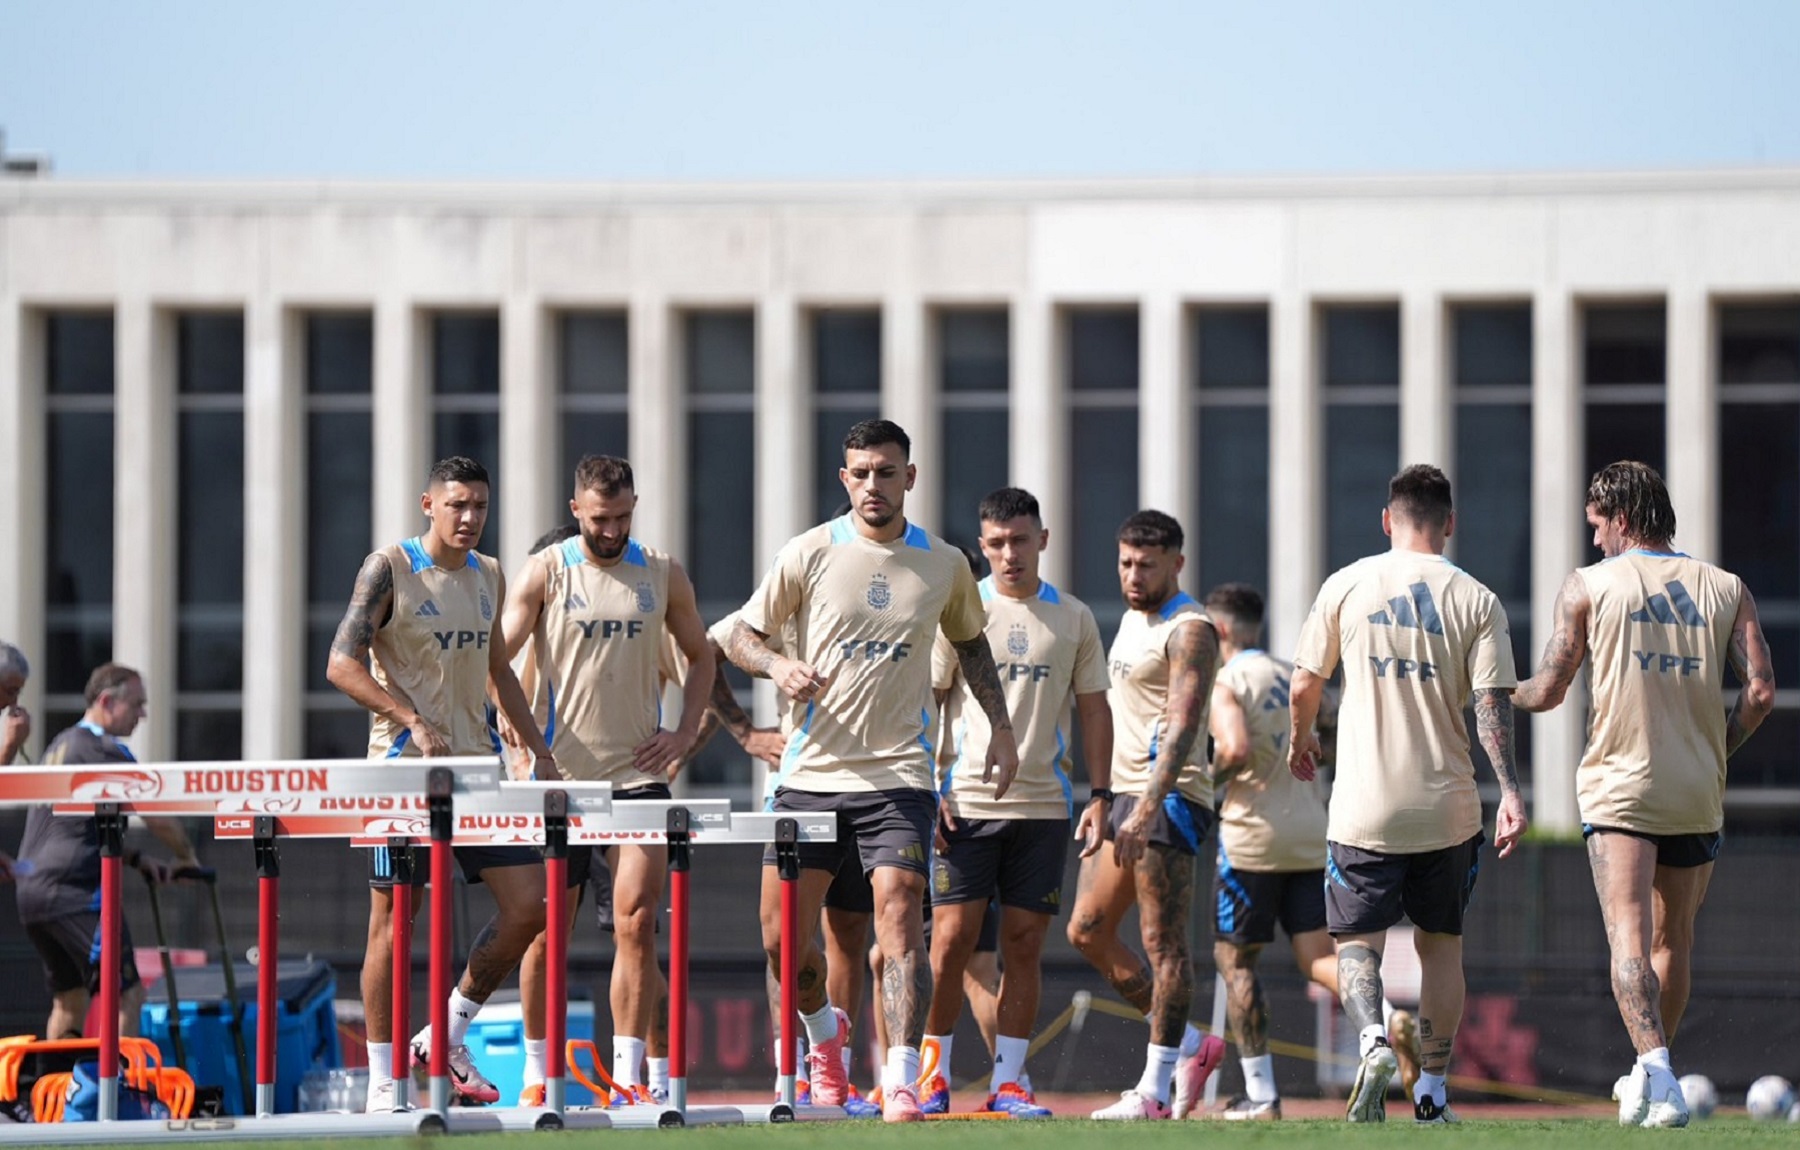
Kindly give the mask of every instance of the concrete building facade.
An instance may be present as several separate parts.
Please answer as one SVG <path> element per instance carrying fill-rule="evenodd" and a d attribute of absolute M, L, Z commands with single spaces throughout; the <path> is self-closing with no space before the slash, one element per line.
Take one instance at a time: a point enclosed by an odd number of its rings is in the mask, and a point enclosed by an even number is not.
<path fill-rule="evenodd" d="M 855 419 L 883 413 L 910 429 L 920 474 L 911 517 L 967 543 L 980 493 L 1008 481 L 1037 493 L 1053 536 L 1046 573 L 1117 621 L 1112 530 L 1136 506 L 1165 508 L 1189 530 L 1187 588 L 1242 578 L 1267 589 L 1270 649 L 1290 651 L 1320 580 L 1339 564 L 1385 547 L 1378 521 L 1387 476 L 1404 462 L 1438 462 L 1458 484 L 1456 559 L 1506 601 L 1523 665 L 1543 647 L 1561 579 L 1591 558 L 1581 500 L 1591 469 L 1621 456 L 1652 461 L 1671 482 L 1685 550 L 1742 571 L 1761 602 L 1784 685 L 1799 682 L 1800 579 L 1800 169 L 1666 173 L 1058 183 L 732 186 L 189 184 L 0 180 L 0 568 L 0 634 L 21 642 L 38 667 L 28 700 L 47 730 L 75 713 L 86 668 L 109 656 L 143 668 L 152 698 L 140 758 L 267 758 L 356 753 L 362 719 L 322 683 L 325 649 L 363 553 L 419 530 L 418 496 L 432 459 L 455 450 L 480 457 L 495 474 L 495 532 L 484 546 L 515 567 L 534 538 L 566 516 L 570 466 L 584 449 L 629 453 L 642 497 L 635 534 L 687 563 L 710 620 L 741 602 L 783 541 L 831 512 L 838 440 Z M 1576 698 L 1525 724 L 1537 822 L 1570 829 L 1584 710 Z M 1760 799 L 1794 799 L 1784 771 L 1800 737 L 1800 696 L 1783 689 L 1771 724 L 1733 766 Z M 749 769 L 721 748 L 694 776 L 697 787 L 742 789 Z"/>

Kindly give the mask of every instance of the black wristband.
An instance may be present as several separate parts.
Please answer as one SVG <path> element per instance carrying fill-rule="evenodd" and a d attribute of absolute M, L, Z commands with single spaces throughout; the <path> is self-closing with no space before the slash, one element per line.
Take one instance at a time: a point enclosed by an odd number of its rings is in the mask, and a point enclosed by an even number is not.
<path fill-rule="evenodd" d="M 1113 790 L 1109 788 L 1091 788 L 1090 793 L 1090 801 L 1097 799 L 1101 799 L 1110 803 L 1114 801 L 1116 797 Z"/>

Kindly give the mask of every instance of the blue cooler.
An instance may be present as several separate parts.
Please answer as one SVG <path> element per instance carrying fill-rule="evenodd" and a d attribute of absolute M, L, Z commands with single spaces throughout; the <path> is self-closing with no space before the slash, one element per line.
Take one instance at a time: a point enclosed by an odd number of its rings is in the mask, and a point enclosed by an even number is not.
<path fill-rule="evenodd" d="M 524 1056 L 522 1012 L 519 1002 L 489 1000 L 469 1027 L 465 1042 L 478 1068 L 500 1091 L 500 1104 L 509 1106 L 515 1103 L 523 1089 Z M 592 1040 L 594 1033 L 594 1005 L 592 1001 L 570 999 L 567 1012 L 566 1038 Z M 596 1105 L 596 1099 L 569 1074 L 566 1078 L 565 1102 L 569 1105 Z M 610 1072 L 610 1049 L 602 1052 Z"/>
<path fill-rule="evenodd" d="M 281 1113 L 297 1112 L 300 1080 L 311 1070 L 343 1065 L 333 1003 L 336 982 L 329 964 L 311 960 L 281 961 L 278 971 L 275 1109 Z M 180 998 L 180 1024 L 187 1071 L 198 1086 L 223 1086 L 225 1114 L 242 1115 L 245 1085 L 240 1081 L 221 967 L 176 968 L 176 983 Z M 258 976 L 255 968 L 237 968 L 237 992 L 243 1015 L 243 1038 L 253 1099 L 256 1072 Z M 148 990 L 152 1000 L 162 995 L 163 1001 L 147 1001 L 141 1012 L 141 1034 L 157 1043 L 166 1065 L 174 1065 L 166 991 L 160 984 Z"/>

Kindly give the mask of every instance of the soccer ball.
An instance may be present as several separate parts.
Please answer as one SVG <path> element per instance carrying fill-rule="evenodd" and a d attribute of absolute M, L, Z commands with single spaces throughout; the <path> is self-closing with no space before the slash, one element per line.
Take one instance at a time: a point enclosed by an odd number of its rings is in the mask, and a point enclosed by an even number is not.
<path fill-rule="evenodd" d="M 1796 1100 L 1794 1086 L 1786 1079 L 1776 1075 L 1766 1075 L 1752 1083 L 1746 1096 L 1746 1108 L 1752 1118 L 1759 1120 L 1780 1120 L 1794 1107 Z"/>
<path fill-rule="evenodd" d="M 1707 1076 L 1699 1074 L 1689 1074 L 1679 1079 L 1679 1085 L 1692 1118 L 1701 1119 L 1710 1117 L 1718 1105 L 1719 1097 L 1715 1085 Z"/>

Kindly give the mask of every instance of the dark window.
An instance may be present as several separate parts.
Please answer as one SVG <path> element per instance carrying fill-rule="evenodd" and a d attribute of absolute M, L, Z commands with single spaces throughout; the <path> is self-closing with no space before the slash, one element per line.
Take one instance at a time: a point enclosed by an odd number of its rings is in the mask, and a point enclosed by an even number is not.
<path fill-rule="evenodd" d="M 1005 308 L 956 308 L 936 312 L 939 379 L 944 399 L 937 450 L 941 463 L 943 498 L 939 527 L 947 538 L 972 544 L 978 537 L 977 507 L 984 495 L 1010 482 L 1010 319 Z"/>
<path fill-rule="evenodd" d="M 859 309 L 828 309 L 812 314 L 812 342 L 814 387 L 818 393 L 852 393 L 879 394 L 881 383 L 881 316 L 879 311 Z"/>
<path fill-rule="evenodd" d="M 1334 305 L 1324 309 L 1324 383 L 1326 387 L 1397 387 L 1400 379 L 1400 316 L 1398 305 Z"/>
<path fill-rule="evenodd" d="M 200 313 L 182 313 L 177 319 L 177 389 L 183 395 L 242 395 L 244 383 L 244 331 L 242 313 Z"/>
<path fill-rule="evenodd" d="M 1198 585 L 1203 591 L 1224 582 L 1246 582 L 1267 593 L 1269 578 L 1269 413 L 1267 406 L 1210 406 L 1202 410 L 1200 426 L 1200 517 L 1198 547 Z"/>
<path fill-rule="evenodd" d="M 46 368 L 47 389 L 50 395 L 112 395 L 114 390 L 115 354 L 113 316 L 106 312 L 56 312 L 46 316 L 47 363 Z"/>
<path fill-rule="evenodd" d="M 114 320 L 109 312 L 54 312 L 45 316 L 46 358 L 46 550 L 45 555 L 46 647 L 39 662 L 50 704 L 79 709 L 88 673 L 112 657 L 112 631 L 114 484 Z M 46 724 L 39 728 L 52 733 L 62 727 Z"/>
<path fill-rule="evenodd" d="M 307 390 L 310 395 L 337 395 L 368 396 L 372 390 L 373 368 L 373 319 L 371 314 L 319 312 L 305 316 L 305 373 Z"/>
<path fill-rule="evenodd" d="M 1008 311 L 1003 308 L 957 308 L 938 312 L 938 341 L 941 389 L 946 393 L 967 392 L 1005 393 L 1009 390 L 1010 370 L 1010 332 Z"/>
<path fill-rule="evenodd" d="M 1261 305 L 1252 307 L 1210 307 L 1196 312 L 1195 343 L 1197 382 L 1200 389 L 1249 389 L 1267 392 L 1269 384 L 1269 325 L 1267 308 Z"/>
<path fill-rule="evenodd" d="M 1072 308 L 1064 314 L 1069 387 L 1071 394 L 1071 521 L 1074 531 L 1072 562 L 1073 592 L 1090 604 L 1104 624 L 1116 621 L 1120 613 L 1116 537 L 1123 520 L 1138 509 L 1138 394 L 1140 369 L 1139 316 L 1135 308 Z"/>
<path fill-rule="evenodd" d="M 749 394 L 754 392 L 756 375 L 754 318 L 751 312 L 703 312 L 689 313 L 684 324 L 687 383 L 690 394 Z"/>
<path fill-rule="evenodd" d="M 1371 405 L 1329 405 L 1325 412 L 1327 511 L 1327 571 L 1334 571 L 1356 560 L 1388 549 L 1388 542 L 1381 529 L 1381 511 L 1386 507 L 1388 483 L 1398 468 L 1398 407 L 1391 404 Z"/>
<path fill-rule="evenodd" d="M 1455 307 L 1452 326 L 1454 379 L 1458 388 L 1529 385 L 1533 377 L 1532 313 L 1529 304 L 1501 304 L 1497 305 L 1467 305 Z"/>
<path fill-rule="evenodd" d="M 559 317 L 558 333 L 561 442 L 559 486 L 572 489 L 575 466 L 583 456 L 591 454 L 625 457 L 629 454 L 628 322 L 624 312 L 566 312 Z"/>
<path fill-rule="evenodd" d="M 500 364 L 500 324 L 498 315 L 490 312 L 447 312 L 433 315 L 431 325 L 433 390 L 439 395 L 497 395 L 499 390 Z"/>
<path fill-rule="evenodd" d="M 1590 476 L 1604 466 L 1622 460 L 1636 460 L 1646 463 L 1661 473 L 1665 471 L 1666 438 L 1665 409 L 1663 403 L 1608 404 L 1590 403 L 1587 409 L 1586 445 L 1586 475 Z"/>
<path fill-rule="evenodd" d="M 1585 381 L 1589 386 L 1661 384 L 1666 380 L 1666 339 L 1665 306 L 1660 302 L 1652 304 L 1595 304 L 1585 307 L 1583 315 L 1584 341 L 1583 356 Z"/>

